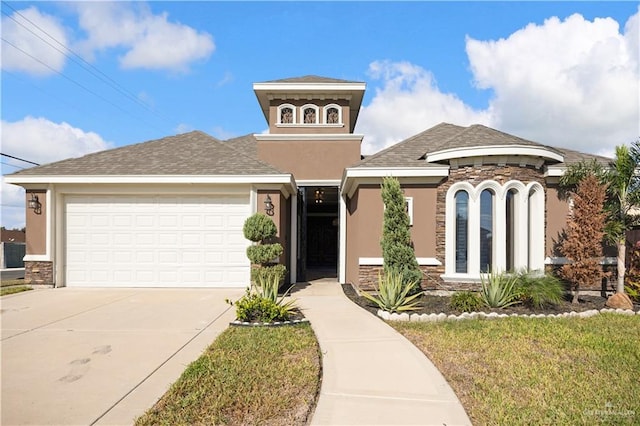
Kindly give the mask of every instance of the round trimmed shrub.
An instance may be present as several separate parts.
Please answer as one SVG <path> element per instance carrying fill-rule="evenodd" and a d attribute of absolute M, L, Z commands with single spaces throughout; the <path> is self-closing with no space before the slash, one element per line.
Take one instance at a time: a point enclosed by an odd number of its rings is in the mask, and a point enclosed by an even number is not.
<path fill-rule="evenodd" d="M 260 242 L 274 237 L 277 233 L 277 227 L 270 217 L 263 213 L 257 213 L 246 219 L 243 228 L 243 233 L 245 238 L 253 242 Z"/>

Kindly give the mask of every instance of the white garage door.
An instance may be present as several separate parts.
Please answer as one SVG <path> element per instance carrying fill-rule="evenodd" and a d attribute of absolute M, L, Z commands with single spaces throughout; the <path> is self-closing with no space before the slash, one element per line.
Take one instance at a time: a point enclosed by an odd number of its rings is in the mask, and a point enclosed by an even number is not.
<path fill-rule="evenodd" d="M 243 287 L 249 284 L 250 266 L 245 251 L 249 243 L 243 236 L 242 228 L 250 210 L 248 196 L 127 196 L 67 196 L 65 204 L 66 232 L 66 286 L 168 287 Z"/>

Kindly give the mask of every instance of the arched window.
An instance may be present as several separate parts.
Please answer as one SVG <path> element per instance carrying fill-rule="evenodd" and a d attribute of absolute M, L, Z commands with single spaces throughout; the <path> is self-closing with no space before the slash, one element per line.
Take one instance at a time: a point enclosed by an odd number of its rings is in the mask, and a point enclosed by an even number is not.
<path fill-rule="evenodd" d="M 342 124 L 342 109 L 339 105 L 333 104 L 329 104 L 331 105 L 327 105 L 323 108 L 324 112 L 324 124 Z"/>
<path fill-rule="evenodd" d="M 532 182 L 527 185 L 514 180 L 501 184 L 492 180 L 487 180 L 474 187 L 468 182 L 458 182 L 453 184 L 447 192 L 445 200 L 445 273 L 442 278 L 446 281 L 472 281 L 479 280 L 482 273 L 525 270 L 536 270 L 544 268 L 545 214 L 545 202 L 544 189 L 540 183 Z"/>
<path fill-rule="evenodd" d="M 494 235 L 493 231 L 494 215 L 494 194 L 490 189 L 486 189 L 481 192 L 480 199 L 480 225 L 479 229 L 480 251 L 480 272 L 486 273 L 492 271 L 493 263 L 493 241 Z"/>
<path fill-rule="evenodd" d="M 301 107 L 302 115 L 301 119 L 303 124 L 318 124 L 318 108 L 316 105 L 308 104 Z"/>
<path fill-rule="evenodd" d="M 294 106 L 289 104 L 283 104 L 278 107 L 278 111 L 277 124 L 294 124 L 296 120 L 296 110 Z"/>
<path fill-rule="evenodd" d="M 455 196 L 455 215 L 456 219 L 455 226 L 455 269 L 456 273 L 467 273 L 468 267 L 468 229 L 469 207 L 469 197 L 467 192 L 463 191 L 458 191 Z"/>
<path fill-rule="evenodd" d="M 505 239 L 506 257 L 506 271 L 515 271 L 515 266 L 516 246 L 515 242 L 516 236 L 516 191 L 514 188 L 507 191 L 505 204 L 506 214 L 505 213 L 506 221 L 506 235 Z"/>

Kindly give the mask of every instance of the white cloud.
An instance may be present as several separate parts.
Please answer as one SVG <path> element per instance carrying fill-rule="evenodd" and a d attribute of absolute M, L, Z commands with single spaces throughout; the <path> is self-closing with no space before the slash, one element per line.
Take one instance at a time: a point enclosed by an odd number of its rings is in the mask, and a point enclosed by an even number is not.
<path fill-rule="evenodd" d="M 55 123 L 43 118 L 27 117 L 20 121 L 14 122 L 1 121 L 2 130 L 1 141 L 3 153 L 38 163 L 43 164 L 83 155 L 109 148 L 113 145 L 105 141 L 97 134 L 93 132 L 85 132 L 66 123 Z M 13 185 L 6 184 L 3 176 L 2 183 L 2 225 L 10 228 L 24 226 L 24 191 L 20 188 Z M 25 163 L 3 157 L 3 162 L 23 167 L 32 167 Z M 14 172 L 16 168 L 3 166 L 2 174 Z"/>
<path fill-rule="evenodd" d="M 624 33 L 620 33 L 618 23 L 609 17 L 588 21 L 576 13 L 563 21 L 552 17 L 540 25 L 529 25 L 506 38 L 494 41 L 467 40 L 467 51 L 476 83 L 479 87 L 492 89 L 495 95 L 491 102 L 495 127 L 541 142 L 591 152 L 611 151 L 613 145 L 632 142 L 638 136 L 640 119 L 637 38 L 638 14 L 629 19 Z"/>
<path fill-rule="evenodd" d="M 467 105 L 454 94 L 443 93 L 439 90 L 432 74 L 419 66 L 406 62 L 377 61 L 370 64 L 369 74 L 373 80 L 382 80 L 382 89 L 376 89 L 375 96 L 369 105 L 363 106 L 359 114 L 357 131 L 365 134 L 362 150 L 366 155 L 372 153 L 444 121 L 462 125 L 477 123 L 487 124 L 489 120 L 489 113 L 485 111 L 477 111 Z"/>
<path fill-rule="evenodd" d="M 493 90 L 493 97 L 485 110 L 475 110 L 454 95 L 441 92 L 429 71 L 410 63 L 373 62 L 368 69 L 373 79 L 381 81 L 381 88 L 376 90 L 374 99 L 360 111 L 358 131 L 366 135 L 362 152 L 371 153 L 443 121 L 461 125 L 480 123 L 542 143 L 594 153 L 611 153 L 616 145 L 633 142 L 640 134 L 640 79 L 638 69 L 638 37 L 640 12 L 629 18 L 621 33 L 619 24 L 609 17 L 589 21 L 576 14 L 562 21 L 552 17 L 540 25 L 531 24 L 504 39 L 487 41 L 467 39 L 467 51 L 476 87 Z"/>
<path fill-rule="evenodd" d="M 1 20 L 2 34 L 3 38 L 13 45 L 3 43 L 1 61 L 3 70 L 23 72 L 38 76 L 46 76 L 62 70 L 65 64 L 64 48 L 60 44 L 67 45 L 67 35 L 65 29 L 57 19 L 41 12 L 34 6 L 13 13 L 10 17 L 4 15 Z"/>
<path fill-rule="evenodd" d="M 169 22 L 167 13 L 154 15 L 147 4 L 141 3 L 130 4 L 115 2 L 79 2 L 74 4 L 79 16 L 79 25 L 89 36 L 77 44 L 77 49 L 91 56 L 94 51 L 110 48 L 122 48 L 126 51 L 120 58 L 120 63 L 123 68 L 166 69 L 182 72 L 187 71 L 190 63 L 208 58 L 215 48 L 212 36 L 205 32 L 201 32 L 180 23 Z"/>

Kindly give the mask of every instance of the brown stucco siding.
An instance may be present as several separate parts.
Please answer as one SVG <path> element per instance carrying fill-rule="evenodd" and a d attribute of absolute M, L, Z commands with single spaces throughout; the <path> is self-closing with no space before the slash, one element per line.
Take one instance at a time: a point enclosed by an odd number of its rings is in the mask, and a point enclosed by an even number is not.
<path fill-rule="evenodd" d="M 36 195 L 41 205 L 41 208 L 39 213 L 31 209 L 26 208 L 26 255 L 42 255 L 46 254 L 46 242 L 47 220 L 47 209 L 46 190 L 31 190 L 26 192 L 26 204 L 31 198 L 32 193 Z"/>
<path fill-rule="evenodd" d="M 258 141 L 257 148 L 258 158 L 285 172 L 293 174 L 297 180 L 336 180 L 341 179 L 344 169 L 360 160 L 360 140 L 309 140 L 305 141 Z"/>
<path fill-rule="evenodd" d="M 264 201 L 269 194 L 274 207 L 274 211 L 272 216 L 270 216 L 276 225 L 277 231 L 274 241 L 281 244 L 284 250 L 279 262 L 287 267 L 287 277 L 285 278 L 287 283 L 290 270 L 290 225 L 290 197 L 286 198 L 279 190 L 258 190 L 257 199 L 257 212 L 261 213 L 265 213 L 265 206 Z"/>
<path fill-rule="evenodd" d="M 557 185 L 549 185 L 547 189 L 546 206 L 547 228 L 546 226 L 545 256 L 552 257 L 557 256 L 561 256 L 558 245 L 566 226 L 567 219 L 569 212 L 569 205 L 567 201 L 560 199 Z"/>
<path fill-rule="evenodd" d="M 361 185 L 347 204 L 347 238 L 346 277 L 347 281 L 366 288 L 376 281 L 379 267 L 372 265 L 359 265 L 359 258 L 364 257 L 382 258 L 381 242 L 384 207 L 381 197 L 381 190 L 379 185 Z M 437 188 L 432 185 L 413 185 L 401 185 L 405 196 L 413 198 L 413 225 L 411 229 L 411 235 L 417 257 L 435 257 L 436 222 L 435 217 L 437 193 Z"/>

